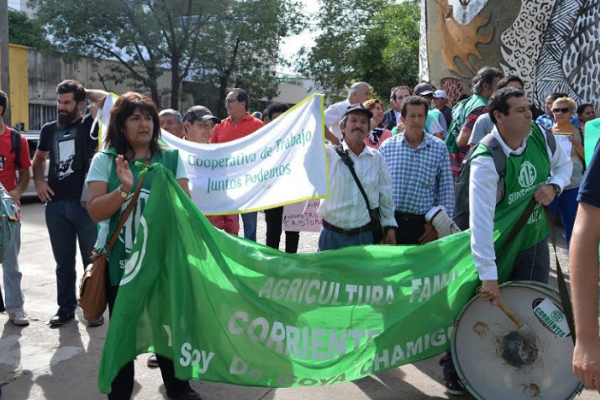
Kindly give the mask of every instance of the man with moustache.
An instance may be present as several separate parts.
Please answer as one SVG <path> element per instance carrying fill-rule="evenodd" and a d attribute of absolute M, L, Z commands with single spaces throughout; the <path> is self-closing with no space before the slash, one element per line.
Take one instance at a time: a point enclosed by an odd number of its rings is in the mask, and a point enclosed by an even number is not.
<path fill-rule="evenodd" d="M 437 239 L 439 233 L 431 222 L 434 217 L 426 218 L 427 213 L 435 214 L 443 208 L 450 218 L 454 209 L 454 186 L 450 168 L 448 151 L 443 142 L 425 131 L 425 127 L 429 108 L 428 101 L 420 96 L 410 96 L 403 101 L 400 118 L 406 130 L 384 142 L 379 150 L 383 156 L 391 174 L 396 223 L 398 227 L 396 238 L 397 244 L 424 244 Z"/>
<path fill-rule="evenodd" d="M 323 219 L 319 242 L 319 251 L 374 243 L 373 231 L 377 228 L 372 224 L 365 200 L 347 165 L 343 161 L 335 146 L 326 146 L 328 159 L 331 189 L 331 197 L 323 200 L 318 212 Z M 352 162 L 357 175 L 368 197 L 370 208 L 380 208 L 381 222 L 385 235 L 381 244 L 395 244 L 395 233 L 396 223 L 393 216 L 394 204 L 392 198 L 390 174 L 380 153 L 364 144 L 364 140 L 370 132 L 370 120 L 373 114 L 361 104 L 356 104 L 347 108 L 339 124 L 343 140 L 340 149 L 347 154 Z"/>
<path fill-rule="evenodd" d="M 34 182 L 38 196 L 42 202 L 46 203 L 45 215 L 56 266 L 58 311 L 49 321 L 51 327 L 60 326 L 74 318 L 74 313 L 77 307 L 76 282 L 76 252 L 78 243 L 84 267 L 91 262 L 91 255 L 96 239 L 96 226 L 82 204 L 82 195 L 84 188 L 84 180 L 92 157 L 98 145 L 97 127 L 92 131 L 93 117 L 89 114 L 82 118 L 81 112 L 86 96 L 86 90 L 78 81 L 66 80 L 57 85 L 57 120 L 45 124 L 42 128 L 37 149 L 33 161 Z M 50 157 L 48 181 L 44 177 L 46 161 Z M 96 96 L 102 96 L 103 92 L 90 91 L 88 96 L 97 100 Z M 91 327 L 103 324 L 103 319 L 87 322 Z"/>

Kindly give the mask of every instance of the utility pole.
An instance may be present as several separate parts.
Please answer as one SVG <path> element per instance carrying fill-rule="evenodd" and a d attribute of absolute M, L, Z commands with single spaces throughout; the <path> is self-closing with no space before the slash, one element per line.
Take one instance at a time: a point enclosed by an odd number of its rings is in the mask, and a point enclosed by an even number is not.
<path fill-rule="evenodd" d="M 9 47 L 8 4 L 8 0 L 0 0 L 0 74 L 1 76 L 0 87 L 8 96 L 10 102 L 10 86 L 9 63 Z M 4 122 L 8 125 L 10 125 L 10 106 L 8 106 L 4 116 Z"/>

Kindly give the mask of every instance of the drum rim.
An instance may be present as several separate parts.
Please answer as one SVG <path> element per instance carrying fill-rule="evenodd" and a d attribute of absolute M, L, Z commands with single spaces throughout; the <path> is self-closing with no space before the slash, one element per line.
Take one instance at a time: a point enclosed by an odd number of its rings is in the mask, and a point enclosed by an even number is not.
<path fill-rule="evenodd" d="M 451 333 L 450 346 L 453 364 L 461 382 L 468 392 L 474 397 L 479 400 L 487 400 L 469 384 L 465 377 L 459 361 L 456 356 L 456 335 L 458 323 L 459 323 L 465 312 L 473 302 L 477 300 L 481 295 L 478 293 L 464 306 L 460 313 L 454 321 L 452 325 L 454 328 Z M 500 289 L 504 287 L 530 287 L 532 286 L 544 289 L 558 302 L 562 311 L 564 311 L 560 298 L 558 290 L 554 287 L 542 282 L 534 281 L 509 281 L 499 285 Z M 580 381 L 572 395 L 564 400 L 572 400 L 582 392 L 584 388 L 584 386 Z"/>

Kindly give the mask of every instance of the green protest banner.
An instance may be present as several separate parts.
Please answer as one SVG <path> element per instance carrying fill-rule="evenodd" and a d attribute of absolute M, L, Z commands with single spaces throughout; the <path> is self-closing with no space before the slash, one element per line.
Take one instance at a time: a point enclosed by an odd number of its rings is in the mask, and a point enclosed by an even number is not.
<path fill-rule="evenodd" d="M 312 254 L 287 254 L 216 230 L 203 216 L 163 166 L 155 165 L 149 173 L 155 174 L 153 188 L 141 218 L 138 236 L 125 270 L 109 327 L 99 371 L 99 389 L 106 394 L 111 391 L 111 382 L 122 366 L 139 354 L 151 351 L 173 359 L 177 378 L 198 379 L 251 386 L 288 387 L 327 385 L 354 380 L 378 372 L 438 355 L 448 348 L 453 321 L 473 294 L 479 282 L 470 251 L 469 230 L 422 246 L 362 246 Z M 518 235 L 512 245 L 500 253 L 500 278 L 506 280 L 520 240 Z M 518 206 L 496 224 L 500 232 L 508 231 L 525 207 Z M 496 248 L 501 249 L 508 234 L 496 235 Z"/>

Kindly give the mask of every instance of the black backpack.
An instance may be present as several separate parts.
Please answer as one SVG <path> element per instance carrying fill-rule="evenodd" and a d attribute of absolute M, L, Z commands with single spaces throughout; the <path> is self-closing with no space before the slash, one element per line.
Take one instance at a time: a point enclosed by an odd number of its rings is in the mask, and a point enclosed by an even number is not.
<path fill-rule="evenodd" d="M 16 170 L 18 170 L 22 169 L 22 166 L 20 158 L 21 148 L 21 135 L 17 130 L 10 128 L 11 138 L 11 148 L 12 146 L 11 152 L 15 154 L 15 164 Z"/>
<path fill-rule="evenodd" d="M 506 164 L 507 158 L 500 144 L 494 135 L 490 133 L 483 138 L 480 143 L 471 148 L 462 165 L 460 173 L 455 185 L 455 206 L 453 219 L 457 226 L 462 230 L 469 229 L 469 219 L 470 215 L 469 206 L 469 195 L 470 173 L 471 164 L 470 159 L 473 153 L 479 146 L 479 144 L 484 144 L 489 150 L 494 162 L 496 170 L 499 176 L 496 200 L 496 204 L 500 203 L 504 198 L 506 189 L 504 179 L 506 172 Z M 546 129 L 533 123 L 532 130 L 537 130 L 542 134 L 540 128 L 545 131 L 547 143 L 553 156 L 557 146 L 554 134 Z"/>

